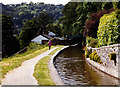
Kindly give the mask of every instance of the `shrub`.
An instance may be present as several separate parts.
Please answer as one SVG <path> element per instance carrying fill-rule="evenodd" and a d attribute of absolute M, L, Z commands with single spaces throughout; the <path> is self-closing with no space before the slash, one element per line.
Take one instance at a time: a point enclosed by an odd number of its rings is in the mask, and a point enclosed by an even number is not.
<path fill-rule="evenodd" d="M 85 51 L 85 56 L 87 59 L 92 52 L 92 49 L 90 47 L 89 50 L 86 46 Z"/>
<path fill-rule="evenodd" d="M 99 46 L 111 45 L 112 44 L 120 43 L 120 38 L 119 40 L 120 36 L 120 21 L 119 23 L 120 19 L 120 10 L 117 10 L 115 11 L 110 14 L 105 14 L 102 18 L 101 16 L 100 21 L 97 33 L 98 38 Z"/>
<path fill-rule="evenodd" d="M 92 52 L 89 56 L 90 60 L 92 60 Z"/>
<path fill-rule="evenodd" d="M 86 40 L 87 45 L 88 43 L 88 47 L 93 47 L 91 48 L 99 47 L 97 46 L 98 44 L 98 39 L 97 38 L 87 37 Z"/>
<path fill-rule="evenodd" d="M 48 45 L 41 45 L 40 43 L 32 42 L 28 44 L 30 45 L 28 46 L 27 47 L 27 53 L 30 53 L 40 49 L 46 47 Z"/>
<path fill-rule="evenodd" d="M 113 60 L 115 65 L 116 65 L 116 53 L 113 52 L 108 55 L 108 56 L 110 60 Z"/>
<path fill-rule="evenodd" d="M 92 53 L 92 58 L 94 62 L 95 60 L 94 56 L 98 53 L 95 51 Z"/>
<path fill-rule="evenodd" d="M 116 60 L 116 53 L 113 52 L 108 55 L 108 56 L 110 60 Z"/>
<path fill-rule="evenodd" d="M 98 54 L 95 54 L 94 57 L 94 61 L 96 62 L 100 62 L 100 58 Z"/>
<path fill-rule="evenodd" d="M 89 58 L 92 60 L 94 60 L 94 55 L 98 52 L 95 51 L 89 55 Z"/>
<path fill-rule="evenodd" d="M 113 11 L 114 9 L 105 10 L 105 9 L 101 11 L 99 11 L 90 15 L 90 19 L 86 21 L 85 28 L 84 30 L 85 36 L 94 37 L 92 38 L 97 38 L 97 32 L 99 24 L 99 21 L 101 17 L 105 14 L 107 14 Z"/>
<path fill-rule="evenodd" d="M 100 57 L 95 50 L 94 52 L 89 55 L 90 60 L 92 60 L 99 63 L 102 63 Z"/>

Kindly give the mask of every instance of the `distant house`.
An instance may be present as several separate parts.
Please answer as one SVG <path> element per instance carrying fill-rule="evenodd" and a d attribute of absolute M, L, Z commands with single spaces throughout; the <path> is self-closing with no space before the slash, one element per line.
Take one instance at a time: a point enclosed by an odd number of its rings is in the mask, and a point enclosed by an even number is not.
<path fill-rule="evenodd" d="M 36 42 L 42 44 L 42 40 L 48 40 L 50 39 L 43 36 L 44 35 L 40 35 L 31 40 L 32 42 Z"/>
<path fill-rule="evenodd" d="M 57 35 L 56 34 L 52 32 L 49 32 L 48 35 L 53 36 L 53 37 Z"/>
<path fill-rule="evenodd" d="M 45 34 L 43 34 L 41 35 L 49 39 L 53 39 L 53 37 L 50 37 L 52 36 Z"/>

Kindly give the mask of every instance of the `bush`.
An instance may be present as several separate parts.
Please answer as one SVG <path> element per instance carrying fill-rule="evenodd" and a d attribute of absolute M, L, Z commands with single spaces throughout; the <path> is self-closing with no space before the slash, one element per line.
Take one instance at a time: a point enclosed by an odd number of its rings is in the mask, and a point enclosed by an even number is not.
<path fill-rule="evenodd" d="M 98 47 L 98 39 L 97 38 L 87 37 L 86 40 L 87 45 L 88 43 L 88 47 L 92 47 L 93 48 Z"/>
<path fill-rule="evenodd" d="M 95 54 L 94 57 L 94 61 L 96 62 L 100 62 L 100 58 L 98 54 Z"/>
<path fill-rule="evenodd" d="M 92 60 L 99 63 L 102 63 L 100 57 L 95 50 L 94 52 L 89 55 L 90 60 Z"/>
<path fill-rule="evenodd" d="M 111 60 L 116 60 L 116 53 L 113 52 L 108 55 L 108 56 L 110 59 Z"/>
<path fill-rule="evenodd" d="M 87 59 L 92 52 L 92 49 L 90 48 L 89 50 L 86 46 L 85 51 L 85 56 Z"/>
<path fill-rule="evenodd" d="M 94 60 L 94 55 L 98 53 L 95 51 L 89 55 L 89 58 L 94 61 L 95 59 Z"/>
<path fill-rule="evenodd" d="M 97 33 L 98 38 L 99 46 L 111 45 L 112 44 L 120 43 L 120 38 L 119 40 L 120 36 L 120 21 L 119 23 L 120 19 L 120 10 L 117 10 L 115 11 L 110 14 L 105 14 L 102 18 L 101 16 L 100 21 Z"/>
<path fill-rule="evenodd" d="M 90 60 L 92 60 L 92 52 L 89 56 Z"/>
<path fill-rule="evenodd" d="M 85 36 L 94 37 L 92 38 L 97 38 L 97 34 L 99 23 L 100 18 L 105 14 L 107 14 L 114 10 L 115 9 L 104 10 L 106 9 L 99 11 L 90 15 L 90 19 L 86 21 L 85 25 L 85 29 L 84 30 Z"/>
<path fill-rule="evenodd" d="M 27 53 L 30 53 L 40 49 L 46 47 L 48 45 L 46 44 L 47 45 L 42 45 L 39 43 L 32 42 L 28 44 L 30 45 L 28 46 L 27 47 Z"/>

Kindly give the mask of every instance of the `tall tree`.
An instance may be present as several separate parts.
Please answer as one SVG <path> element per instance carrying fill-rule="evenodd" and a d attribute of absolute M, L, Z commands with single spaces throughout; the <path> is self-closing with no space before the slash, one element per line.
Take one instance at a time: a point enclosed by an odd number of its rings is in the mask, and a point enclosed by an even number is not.
<path fill-rule="evenodd" d="M 59 19 L 63 25 L 63 27 L 62 34 L 65 35 L 71 35 L 72 33 L 71 34 L 72 30 L 72 25 L 76 20 L 77 16 L 76 11 L 77 3 L 72 2 L 68 2 L 70 3 L 66 4 L 62 12 L 64 16 Z"/>
<path fill-rule="evenodd" d="M 100 19 L 104 14 L 107 14 L 115 10 L 113 9 L 108 9 L 110 10 L 105 10 L 99 11 L 96 13 L 94 13 L 90 15 L 90 19 L 86 21 L 84 32 L 86 37 L 89 36 L 90 37 L 97 38 L 97 33 Z"/>
<path fill-rule="evenodd" d="M 10 56 L 19 50 L 19 43 L 17 39 L 15 39 L 17 38 L 13 36 L 14 26 L 13 22 L 12 22 L 10 17 L 9 16 L 1 15 L 0 14 L 0 19 L 2 19 L 2 57 L 9 56 Z"/>
<path fill-rule="evenodd" d="M 47 14 L 45 13 L 41 13 L 43 14 L 39 15 L 39 17 L 32 18 L 32 19 L 27 21 L 24 25 L 21 33 L 20 34 L 19 38 L 21 47 L 22 48 L 28 45 L 29 42 L 35 37 L 40 34 L 43 34 L 46 30 L 46 26 L 54 21 L 51 19 L 54 19 Z"/>

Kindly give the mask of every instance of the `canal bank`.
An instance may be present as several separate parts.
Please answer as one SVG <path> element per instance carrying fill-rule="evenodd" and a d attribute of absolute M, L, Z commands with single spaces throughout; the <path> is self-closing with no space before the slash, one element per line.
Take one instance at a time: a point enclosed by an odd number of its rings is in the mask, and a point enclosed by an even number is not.
<path fill-rule="evenodd" d="M 64 49 L 63 47 L 60 51 L 59 49 L 53 56 L 52 55 L 50 59 L 51 59 L 48 64 L 48 67 L 50 71 L 50 75 L 53 81 L 56 85 L 66 85 L 64 83 L 59 76 L 57 71 L 54 65 L 54 61 L 57 55 L 59 55 L 60 52 L 69 47 L 70 46 L 64 46 Z"/>
<path fill-rule="evenodd" d="M 86 62 L 83 50 L 81 49 L 79 48 L 81 47 L 75 46 L 70 46 L 72 47 L 67 47 L 67 49 L 65 49 L 61 52 L 55 57 L 54 58 L 54 67 L 57 73 L 58 76 L 59 74 L 59 77 L 64 84 L 65 85 L 118 85 L 118 79 L 116 79 L 96 69 L 96 70 L 87 63 Z"/>
<path fill-rule="evenodd" d="M 101 64 L 90 59 L 91 58 L 86 58 L 87 63 L 88 63 L 92 66 L 109 75 L 114 77 L 118 79 L 120 79 L 120 72 L 119 68 L 120 64 L 119 60 L 120 56 L 119 52 L 120 50 L 120 44 L 115 44 L 113 45 L 105 46 L 98 48 L 90 48 L 92 49 L 92 53 L 95 52 L 98 54 L 102 63 Z M 115 58 L 111 60 L 109 56 L 111 54 L 113 54 L 114 52 Z"/>

